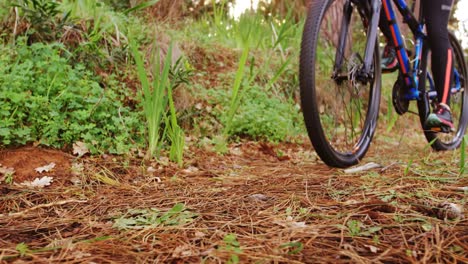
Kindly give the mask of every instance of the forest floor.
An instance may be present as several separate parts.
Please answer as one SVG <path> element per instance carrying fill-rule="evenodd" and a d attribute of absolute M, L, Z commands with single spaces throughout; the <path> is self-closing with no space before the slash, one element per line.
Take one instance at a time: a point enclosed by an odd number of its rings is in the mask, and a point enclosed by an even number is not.
<path fill-rule="evenodd" d="M 77 157 L 65 152 L 30 146 L 0 151 L 0 169 L 13 168 L 14 172 L 11 184 L 0 184 L 0 258 L 2 262 L 130 263 L 332 263 L 466 263 L 468 259 L 468 223 L 466 205 L 468 178 L 448 168 L 460 156 L 460 152 L 438 153 L 429 150 L 423 138 L 392 141 L 381 137 L 376 139 L 363 164 L 375 160 L 381 167 L 354 173 L 328 167 L 319 160 L 309 144 L 273 144 L 247 141 L 230 145 L 228 154 L 220 155 L 208 149 L 191 146 L 187 152 L 183 168 L 164 160 L 145 162 L 140 158 L 103 155 L 98 157 Z M 54 178 L 50 184 L 41 188 L 23 185 L 46 175 Z"/>

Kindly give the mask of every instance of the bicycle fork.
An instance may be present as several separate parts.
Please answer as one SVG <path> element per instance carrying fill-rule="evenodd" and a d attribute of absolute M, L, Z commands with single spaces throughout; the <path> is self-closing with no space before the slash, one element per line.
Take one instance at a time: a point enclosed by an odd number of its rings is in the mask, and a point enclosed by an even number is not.
<path fill-rule="evenodd" d="M 360 12 L 370 13 L 371 17 L 370 24 L 369 21 L 365 21 L 367 28 L 367 37 L 364 58 L 362 58 L 362 66 L 356 73 L 354 76 L 356 80 L 365 84 L 374 79 L 373 59 L 374 59 L 375 46 L 377 42 L 378 30 L 378 25 L 380 16 L 380 12 L 382 5 L 380 0 L 372 0 L 371 3 L 366 2 L 367 5 L 366 10 L 357 10 Z M 332 79 L 339 83 L 344 80 L 348 79 L 348 76 L 343 76 L 342 71 L 345 58 L 346 49 L 346 45 L 348 37 L 349 28 L 351 21 L 351 15 L 354 7 L 353 7 L 352 3 L 360 1 L 362 6 L 362 0 L 348 0 L 343 7 L 343 19 L 341 25 L 341 30 L 338 42 L 338 47 L 335 56 L 335 61 Z"/>

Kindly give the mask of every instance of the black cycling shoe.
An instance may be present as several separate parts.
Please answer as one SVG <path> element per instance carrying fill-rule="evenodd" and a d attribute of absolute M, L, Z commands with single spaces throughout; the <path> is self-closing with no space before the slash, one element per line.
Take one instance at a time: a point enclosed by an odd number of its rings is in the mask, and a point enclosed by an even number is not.
<path fill-rule="evenodd" d="M 430 114 L 425 122 L 425 128 L 435 132 L 440 132 L 447 133 L 454 132 L 455 130 L 452 119 L 452 117 L 450 109 L 448 105 L 441 103 L 439 104 L 438 104 L 433 113 Z"/>

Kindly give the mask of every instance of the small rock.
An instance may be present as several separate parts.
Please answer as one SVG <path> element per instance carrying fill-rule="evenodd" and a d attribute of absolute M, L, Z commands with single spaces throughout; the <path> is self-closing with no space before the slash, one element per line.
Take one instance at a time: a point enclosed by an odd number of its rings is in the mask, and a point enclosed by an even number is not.
<path fill-rule="evenodd" d="M 250 195 L 249 198 L 260 201 L 267 201 L 268 199 L 269 198 L 265 195 L 261 194 L 252 194 L 254 195 Z"/>
<path fill-rule="evenodd" d="M 463 218 L 463 207 L 460 205 L 453 203 L 448 202 L 444 202 L 440 204 L 439 203 L 437 217 L 440 219 L 444 220 L 446 219 L 451 220 L 459 218 Z"/>

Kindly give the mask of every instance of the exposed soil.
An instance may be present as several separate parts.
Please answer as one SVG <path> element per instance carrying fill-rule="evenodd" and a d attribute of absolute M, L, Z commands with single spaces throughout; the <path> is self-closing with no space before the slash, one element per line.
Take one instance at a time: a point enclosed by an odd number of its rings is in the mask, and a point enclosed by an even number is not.
<path fill-rule="evenodd" d="M 205 148 L 192 148 L 186 152 L 186 162 L 183 168 L 163 160 L 144 163 L 141 159 L 106 156 L 79 158 L 57 151 L 30 147 L 0 152 L 0 164 L 15 169 L 14 184 L 0 183 L 0 258 L 4 262 L 129 263 L 215 263 L 236 262 L 237 257 L 241 263 L 466 263 L 468 259 L 468 222 L 466 213 L 452 220 L 442 216 L 438 204 L 442 201 L 450 201 L 466 208 L 466 192 L 460 192 L 459 187 L 468 186 L 468 179 L 440 170 L 441 174 L 420 173 L 418 164 L 423 164 L 426 159 L 436 160 L 440 157 L 438 153 L 425 153 L 424 144 L 409 145 L 404 142 L 397 145 L 380 142 L 374 143 L 393 147 L 393 152 L 375 146 L 368 155 L 372 158 L 387 155 L 381 162 L 388 167 L 348 175 L 341 170 L 329 168 L 319 161 L 308 144 L 286 144 L 276 145 L 252 142 L 245 142 L 231 145 L 229 154 L 219 155 Z M 151 226 L 143 223 L 126 228 L 118 225 L 145 215 L 130 210 L 138 209 L 142 212 L 168 211 L 179 203 L 184 204 L 185 214 L 179 213 L 173 222 L 152 222 Z M 41 189 L 33 189 L 16 184 L 42 176 L 33 169 L 54 162 L 58 165 L 48 174 L 56 179 L 51 185 Z M 412 157 L 414 170 L 406 171 L 407 163 L 399 163 Z M 235 241 L 229 240 L 229 234 L 236 234 Z M 27 249 L 19 250 L 21 243 L 27 245 Z M 119 217 L 128 221 L 118 222 Z"/>
<path fill-rule="evenodd" d="M 52 185 L 54 187 L 65 184 L 69 180 L 72 156 L 63 152 L 56 150 L 32 147 L 23 147 L 18 149 L 2 150 L 0 152 L 0 164 L 5 167 L 14 168 L 15 171 L 13 179 L 15 183 L 21 183 L 27 181 L 32 181 L 37 178 L 43 177 L 45 175 L 53 177 L 56 184 Z M 39 173 L 35 169 L 49 164 L 54 162 L 56 165 L 51 171 Z"/>

